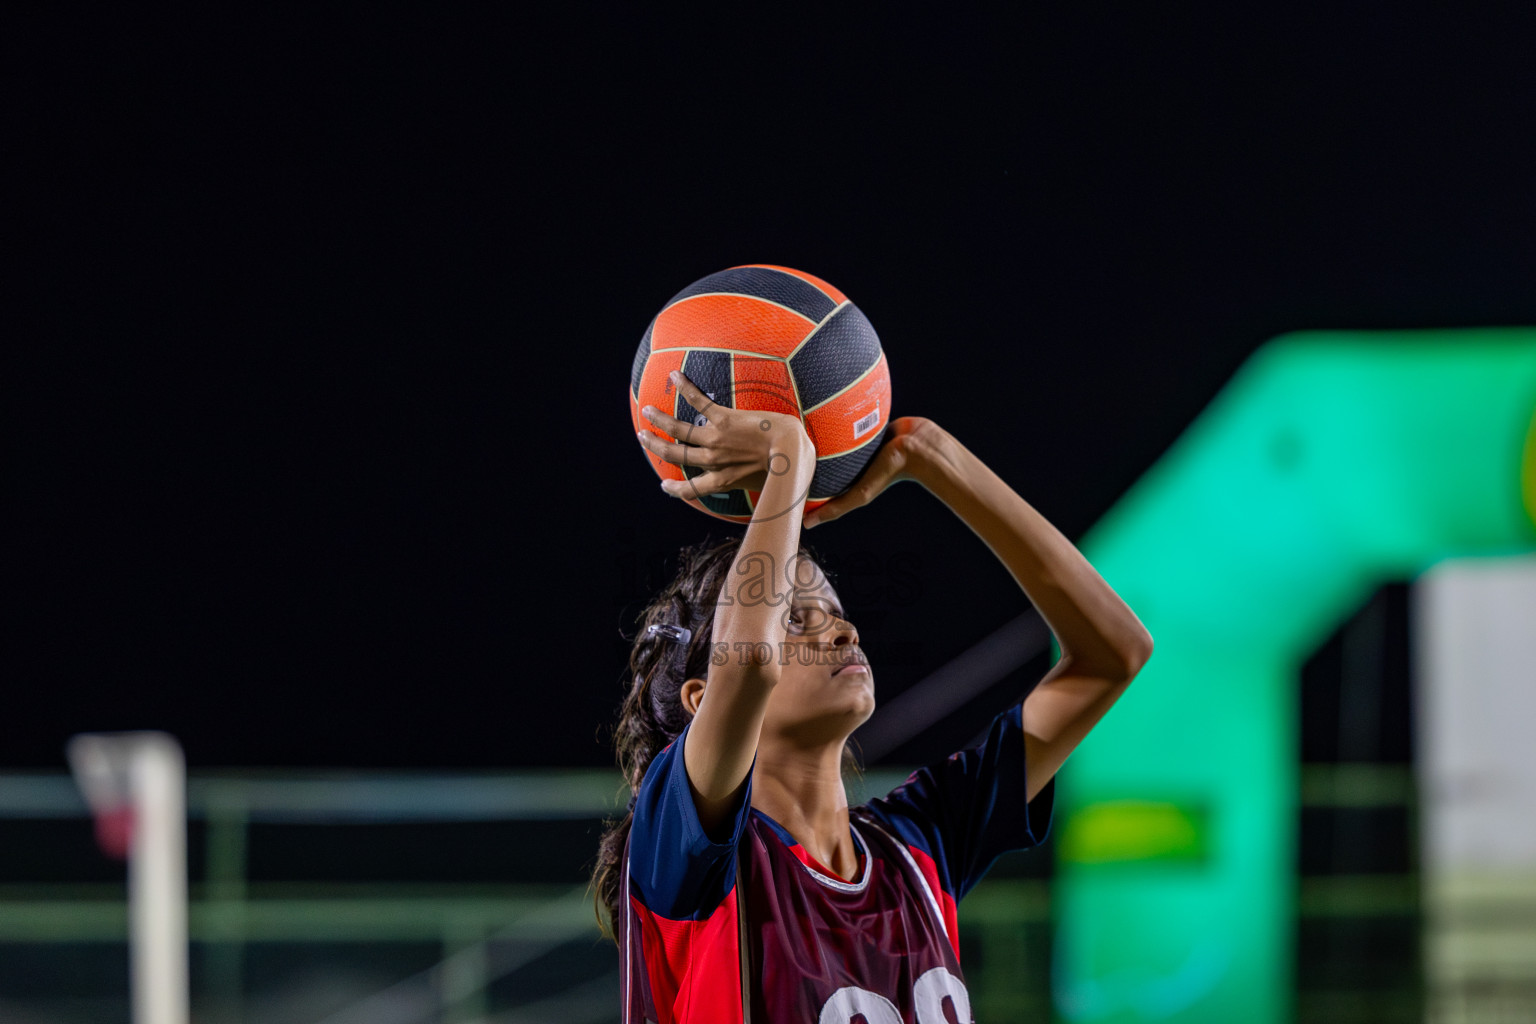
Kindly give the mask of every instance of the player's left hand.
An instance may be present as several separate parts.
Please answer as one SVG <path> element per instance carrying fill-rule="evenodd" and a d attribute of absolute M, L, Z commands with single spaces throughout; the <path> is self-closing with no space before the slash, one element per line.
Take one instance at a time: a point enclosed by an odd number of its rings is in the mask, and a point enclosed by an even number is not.
<path fill-rule="evenodd" d="M 925 417 L 907 416 L 891 420 L 889 435 L 855 485 L 842 494 L 802 517 L 802 528 L 807 529 L 841 517 L 854 509 L 867 505 L 891 485 L 900 481 L 913 479 L 911 471 L 917 437 L 921 434 L 939 430 L 938 426 Z"/>

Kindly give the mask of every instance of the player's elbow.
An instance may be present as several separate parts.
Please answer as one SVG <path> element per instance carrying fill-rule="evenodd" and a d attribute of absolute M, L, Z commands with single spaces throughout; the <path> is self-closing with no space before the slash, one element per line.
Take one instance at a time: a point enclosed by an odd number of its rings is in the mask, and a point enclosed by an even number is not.
<path fill-rule="evenodd" d="M 1065 674 L 1095 678 L 1115 686 L 1127 685 L 1141 670 L 1152 654 L 1152 643 L 1150 635 L 1143 634 L 1144 638 L 1104 645 L 1091 654 L 1071 652 L 1064 656 L 1062 670 Z"/>
<path fill-rule="evenodd" d="M 1153 642 L 1150 634 L 1144 633 L 1143 638 L 1130 648 L 1125 657 L 1126 682 L 1135 678 L 1150 659 L 1153 651 Z"/>

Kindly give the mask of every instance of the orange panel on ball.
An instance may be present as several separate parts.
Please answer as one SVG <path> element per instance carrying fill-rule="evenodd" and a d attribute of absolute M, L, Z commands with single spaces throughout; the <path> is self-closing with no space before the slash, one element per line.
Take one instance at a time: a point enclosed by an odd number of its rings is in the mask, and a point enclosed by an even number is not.
<path fill-rule="evenodd" d="M 668 307 L 657 317 L 652 332 L 652 359 L 665 350 L 682 348 L 731 350 L 785 358 L 815 326 L 809 319 L 791 310 L 757 298 L 737 295 L 705 294 L 684 299 Z"/>
<path fill-rule="evenodd" d="M 799 411 L 787 366 L 782 360 L 738 354 L 732 358 L 732 405 L 736 409 L 769 411 L 799 417 Z"/>
<path fill-rule="evenodd" d="M 681 369 L 686 353 L 683 349 L 664 352 L 652 352 L 640 383 L 639 397 L 631 395 L 631 408 L 637 431 L 646 430 L 664 441 L 671 442 L 675 439 L 640 414 L 640 409 L 648 404 L 671 416 L 674 406 L 673 396 L 675 391 L 667 375 L 674 369 Z M 686 479 L 681 467 L 662 459 L 647 448 L 645 454 L 659 475 L 665 479 Z"/>

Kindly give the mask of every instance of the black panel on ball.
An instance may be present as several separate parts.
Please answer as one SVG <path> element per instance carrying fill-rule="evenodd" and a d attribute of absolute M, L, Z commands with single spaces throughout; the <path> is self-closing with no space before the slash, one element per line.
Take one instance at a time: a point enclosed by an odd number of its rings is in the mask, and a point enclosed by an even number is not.
<path fill-rule="evenodd" d="M 717 497 L 709 495 L 702 495 L 700 501 L 710 511 L 721 515 L 750 517 L 752 513 L 746 491 L 739 489 L 725 492 L 725 497 Z"/>
<path fill-rule="evenodd" d="M 802 412 L 807 413 L 855 381 L 878 362 L 881 352 L 879 340 L 872 326 L 858 308 L 850 303 L 844 306 L 806 342 L 789 360 L 789 367 L 799 395 Z"/>
<path fill-rule="evenodd" d="M 786 307 L 818 323 L 836 308 L 836 304 L 822 291 L 799 277 L 779 271 L 763 268 L 745 267 L 718 272 L 696 281 L 673 297 L 668 306 L 694 295 L 715 293 L 738 294 L 764 299 Z"/>
<path fill-rule="evenodd" d="M 809 499 L 820 500 L 837 496 L 845 492 L 859 478 L 878 450 L 878 443 L 870 443 L 843 455 L 818 459 L 811 483 Z M 880 438 L 887 436 L 882 432 Z"/>
<path fill-rule="evenodd" d="M 719 405 L 734 409 L 733 389 L 732 353 L 706 350 L 691 350 L 686 353 L 681 369 L 684 376 Z M 673 416 L 687 423 L 696 423 L 701 412 L 690 404 L 679 389 L 675 393 Z"/>
<path fill-rule="evenodd" d="M 631 383 L 631 393 L 638 399 L 643 372 L 651 351 L 652 332 L 656 318 L 652 318 L 651 323 L 647 326 L 632 364 Z"/>

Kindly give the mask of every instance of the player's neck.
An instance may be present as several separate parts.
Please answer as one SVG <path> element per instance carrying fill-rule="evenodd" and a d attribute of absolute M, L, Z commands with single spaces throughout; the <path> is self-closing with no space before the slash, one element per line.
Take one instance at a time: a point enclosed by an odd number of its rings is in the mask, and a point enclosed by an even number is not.
<path fill-rule="evenodd" d="M 855 874 L 857 855 L 849 831 L 849 811 L 841 771 L 841 744 L 823 749 L 786 749 L 760 744 L 753 779 L 752 804 L 787 829 L 811 856 L 846 880 Z"/>

